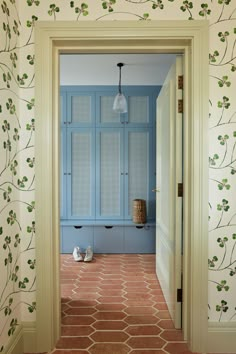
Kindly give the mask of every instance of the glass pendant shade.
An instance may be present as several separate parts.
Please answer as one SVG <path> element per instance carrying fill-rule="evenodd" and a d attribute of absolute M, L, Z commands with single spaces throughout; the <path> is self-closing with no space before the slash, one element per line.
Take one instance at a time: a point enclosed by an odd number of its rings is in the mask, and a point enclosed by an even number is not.
<path fill-rule="evenodd" d="M 119 91 L 114 100 L 113 106 L 113 110 L 118 113 L 126 113 L 127 111 L 127 102 L 125 96 L 122 94 L 121 89 L 121 68 L 125 65 L 122 63 L 118 63 L 117 65 L 119 68 L 119 84 L 118 89 Z"/>
<path fill-rule="evenodd" d="M 125 97 L 122 93 L 118 93 L 115 98 L 114 101 L 113 106 L 113 110 L 118 113 L 126 113 L 127 111 L 127 102 Z"/>

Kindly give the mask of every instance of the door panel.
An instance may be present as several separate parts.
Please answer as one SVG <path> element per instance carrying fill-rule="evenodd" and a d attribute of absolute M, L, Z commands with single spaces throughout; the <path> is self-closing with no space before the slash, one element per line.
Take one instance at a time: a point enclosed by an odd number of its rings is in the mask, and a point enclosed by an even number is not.
<path fill-rule="evenodd" d="M 90 219 L 95 217 L 95 206 L 93 198 L 95 182 L 95 169 L 93 165 L 95 149 L 95 130 L 84 128 L 73 129 L 68 129 L 67 134 L 67 143 L 68 147 L 67 151 L 68 171 L 68 193 L 67 197 L 68 211 L 68 217 L 71 219 Z"/>
<path fill-rule="evenodd" d="M 177 84 L 178 80 L 178 76 L 182 74 L 182 58 L 179 56 L 169 72 L 161 91 L 157 100 L 157 129 L 156 162 L 156 187 L 158 191 L 156 194 L 156 270 L 170 314 L 176 328 L 181 328 L 181 302 L 177 302 L 177 289 L 181 289 L 181 251 L 182 229 L 182 198 L 178 197 L 178 183 L 182 183 L 182 114 L 178 113 L 177 106 L 178 99 L 182 96 L 182 90 L 179 90 Z"/>
<path fill-rule="evenodd" d="M 96 218 L 101 219 L 122 219 L 124 216 L 123 206 L 124 182 L 123 152 L 124 145 L 123 140 L 123 128 L 103 128 L 101 129 L 97 129 L 96 150 Z"/>

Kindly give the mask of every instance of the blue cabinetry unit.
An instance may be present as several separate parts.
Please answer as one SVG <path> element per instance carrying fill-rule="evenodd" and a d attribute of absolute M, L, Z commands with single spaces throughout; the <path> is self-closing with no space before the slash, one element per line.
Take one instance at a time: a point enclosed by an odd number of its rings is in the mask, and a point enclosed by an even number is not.
<path fill-rule="evenodd" d="M 147 211 L 147 222 L 154 224 L 155 220 L 155 194 L 151 192 L 155 185 L 155 122 L 156 100 L 161 87 L 150 87 L 124 86 L 123 90 L 128 102 L 128 112 L 124 114 L 115 113 L 111 108 L 118 88 L 109 86 L 62 86 L 61 91 L 61 154 L 62 158 L 61 169 L 61 252 L 72 252 L 74 245 L 82 246 L 77 241 L 85 242 L 87 245 L 93 243 L 95 252 L 108 253 L 118 253 L 122 252 L 131 253 L 146 253 L 155 251 L 155 232 L 154 227 L 136 228 L 132 222 L 132 209 L 133 199 L 146 199 Z M 82 225 L 80 234 L 85 238 L 75 238 L 75 224 Z M 86 233 L 84 227 L 90 225 L 94 230 L 86 242 Z M 68 245 L 65 244 L 68 236 Z M 146 238 L 147 234 L 152 235 Z"/>

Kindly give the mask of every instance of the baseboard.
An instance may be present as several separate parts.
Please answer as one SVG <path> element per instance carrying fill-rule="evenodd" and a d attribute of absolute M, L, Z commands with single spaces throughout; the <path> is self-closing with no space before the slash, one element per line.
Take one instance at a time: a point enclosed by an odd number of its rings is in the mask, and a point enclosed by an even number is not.
<path fill-rule="evenodd" d="M 24 322 L 22 323 L 23 327 L 23 339 L 24 349 L 24 353 L 37 353 L 37 349 L 36 330 L 36 323 L 34 322 Z"/>
<path fill-rule="evenodd" d="M 230 323 L 209 322 L 208 333 L 207 353 L 215 353 L 236 354 L 236 322 Z"/>
<path fill-rule="evenodd" d="M 21 326 L 20 324 L 16 329 L 14 333 L 10 338 L 10 340 L 4 349 L 3 354 L 23 354 L 24 352 L 24 348 L 23 333 L 24 333 L 22 324 Z"/>
<path fill-rule="evenodd" d="M 3 354 L 14 354 L 33 353 L 37 353 L 36 336 L 36 326 L 35 322 L 24 322 L 19 325 L 11 338 L 9 342 L 6 346 L 3 352 Z"/>

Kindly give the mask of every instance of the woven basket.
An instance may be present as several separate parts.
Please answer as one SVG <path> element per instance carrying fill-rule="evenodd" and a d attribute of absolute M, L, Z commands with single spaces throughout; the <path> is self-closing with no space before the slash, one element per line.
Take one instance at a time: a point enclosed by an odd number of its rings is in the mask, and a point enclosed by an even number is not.
<path fill-rule="evenodd" d="M 138 224 L 142 224 L 146 223 L 146 201 L 142 199 L 137 199 L 133 200 L 133 222 Z"/>

